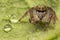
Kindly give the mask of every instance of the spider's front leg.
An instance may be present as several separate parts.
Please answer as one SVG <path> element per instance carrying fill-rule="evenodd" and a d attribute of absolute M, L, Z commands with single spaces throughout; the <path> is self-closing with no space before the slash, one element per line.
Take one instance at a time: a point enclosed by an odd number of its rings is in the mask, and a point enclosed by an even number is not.
<path fill-rule="evenodd" d="M 51 19 L 52 15 L 49 15 L 49 16 L 45 25 L 45 27 L 48 27 L 50 23 L 52 18 Z"/>
<path fill-rule="evenodd" d="M 52 20 L 53 25 L 54 23 L 55 25 L 57 18 L 57 17 L 54 10 L 52 8 L 48 7 L 47 6 L 49 13 L 46 25 L 47 28 Z"/>
<path fill-rule="evenodd" d="M 47 20 L 47 22 L 45 26 L 46 26 L 47 28 L 52 20 L 53 25 L 54 24 L 56 23 L 56 19 L 57 19 L 56 15 L 54 11 L 51 11 Z"/>
<path fill-rule="evenodd" d="M 36 9 L 33 7 L 31 8 L 23 14 L 21 18 L 18 20 L 21 21 L 28 13 L 28 11 L 30 15 L 29 22 L 33 24 L 36 24 L 36 21 L 34 20 L 33 11 Z"/>
<path fill-rule="evenodd" d="M 57 19 L 57 17 L 55 13 L 54 13 L 52 17 L 53 24 L 55 24 Z"/>
<path fill-rule="evenodd" d="M 19 20 L 20 21 L 27 15 L 28 11 L 22 15 Z"/>
<path fill-rule="evenodd" d="M 35 20 L 35 16 L 33 12 L 34 12 L 35 8 L 33 8 L 29 10 L 30 18 L 29 17 L 29 22 L 33 24 L 36 24 L 38 22 Z"/>
<path fill-rule="evenodd" d="M 33 16 L 32 14 L 33 8 L 31 8 L 23 14 L 20 18 L 19 21 L 21 21 L 28 13 L 29 11 L 31 19 Z"/>

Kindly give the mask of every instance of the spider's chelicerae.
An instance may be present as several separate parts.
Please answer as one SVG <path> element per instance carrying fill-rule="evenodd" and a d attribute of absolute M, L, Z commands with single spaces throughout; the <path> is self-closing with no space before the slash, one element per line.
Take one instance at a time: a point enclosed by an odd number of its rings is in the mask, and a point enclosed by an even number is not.
<path fill-rule="evenodd" d="M 45 25 L 47 28 L 52 20 L 53 25 L 54 23 L 55 25 L 57 17 L 56 16 L 55 12 L 51 7 L 45 6 L 37 6 L 35 7 L 30 8 L 27 12 L 26 10 L 26 12 L 19 20 L 19 21 L 26 16 L 29 11 L 30 16 L 29 21 L 29 22 L 33 24 L 37 24 L 42 21 L 42 22 L 46 22 Z"/>

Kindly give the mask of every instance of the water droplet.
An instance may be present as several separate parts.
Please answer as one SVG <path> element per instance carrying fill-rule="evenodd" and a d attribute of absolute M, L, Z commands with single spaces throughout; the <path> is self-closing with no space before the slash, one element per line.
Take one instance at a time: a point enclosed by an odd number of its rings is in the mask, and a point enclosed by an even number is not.
<path fill-rule="evenodd" d="M 16 19 L 10 19 L 11 23 L 17 23 L 19 21 Z"/>
<path fill-rule="evenodd" d="M 12 26 L 10 24 L 6 24 L 4 27 L 4 31 L 6 32 L 10 32 L 12 30 Z"/>
<path fill-rule="evenodd" d="M 10 19 L 11 23 L 17 23 L 18 21 L 17 16 L 16 15 L 12 15 Z"/>

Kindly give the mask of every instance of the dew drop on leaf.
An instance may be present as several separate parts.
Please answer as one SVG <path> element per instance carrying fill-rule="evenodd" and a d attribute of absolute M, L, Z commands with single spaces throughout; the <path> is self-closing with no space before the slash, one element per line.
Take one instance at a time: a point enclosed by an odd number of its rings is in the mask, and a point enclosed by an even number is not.
<path fill-rule="evenodd" d="M 7 24 L 5 25 L 3 30 L 5 31 L 3 32 L 10 32 L 12 30 L 12 26 L 9 24 Z"/>

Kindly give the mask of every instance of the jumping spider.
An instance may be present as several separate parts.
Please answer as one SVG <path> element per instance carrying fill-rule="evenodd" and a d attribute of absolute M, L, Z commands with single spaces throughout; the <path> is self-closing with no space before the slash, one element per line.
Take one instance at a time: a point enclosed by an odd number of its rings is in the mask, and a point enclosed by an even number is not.
<path fill-rule="evenodd" d="M 52 20 L 53 25 L 54 23 L 55 25 L 57 17 L 56 16 L 55 12 L 51 7 L 45 6 L 37 6 L 35 7 L 30 8 L 27 12 L 26 10 L 26 12 L 19 20 L 19 21 L 26 16 L 29 11 L 30 16 L 29 21 L 29 22 L 33 24 L 37 24 L 42 21 L 42 22 L 45 21 L 46 22 L 45 25 L 47 28 Z"/>

